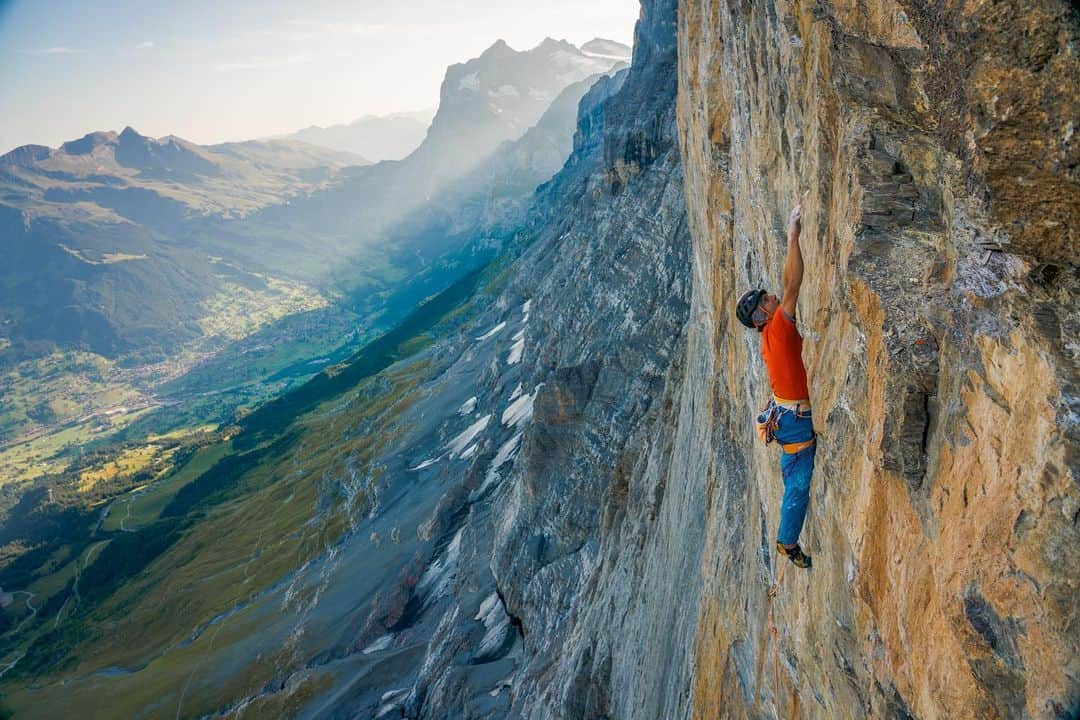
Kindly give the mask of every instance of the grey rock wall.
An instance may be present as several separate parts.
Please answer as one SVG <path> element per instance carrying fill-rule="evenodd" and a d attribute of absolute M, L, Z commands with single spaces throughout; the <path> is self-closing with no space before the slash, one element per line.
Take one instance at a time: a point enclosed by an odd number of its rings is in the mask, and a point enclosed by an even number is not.
<path fill-rule="evenodd" d="M 493 569 L 511 612 L 520 617 L 525 633 L 525 666 L 514 682 L 512 710 L 520 717 L 671 717 L 686 714 L 694 641 L 703 519 L 700 484 L 706 474 L 709 441 L 693 422 L 683 359 L 690 283 L 689 248 L 675 118 L 675 3 L 644 3 L 637 33 L 634 62 L 622 91 L 607 103 L 598 165 L 578 203 L 564 204 L 562 214 L 571 218 L 525 256 L 545 272 L 529 284 L 538 333 L 527 335 L 526 356 L 535 359 L 525 373 L 526 385 L 539 385 L 533 420 L 499 512 Z"/>

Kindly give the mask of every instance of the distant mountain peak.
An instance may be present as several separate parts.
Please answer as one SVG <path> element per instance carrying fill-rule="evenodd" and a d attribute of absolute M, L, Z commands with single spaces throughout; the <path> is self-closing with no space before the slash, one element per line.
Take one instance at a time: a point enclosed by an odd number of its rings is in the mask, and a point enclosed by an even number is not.
<path fill-rule="evenodd" d="M 576 53 L 581 52 L 577 46 L 564 39 L 556 39 L 549 36 L 533 47 L 525 50 L 518 50 L 509 45 L 506 41 L 500 38 L 490 46 L 477 58 L 464 64 L 486 59 L 493 55 L 498 56 L 531 54 L 536 53 L 549 53 L 559 50 L 564 50 Z"/>
<path fill-rule="evenodd" d="M 40 145 L 28 144 L 16 148 L 1 156 L 0 157 L 0 165 L 12 165 L 31 166 L 49 157 L 52 150 L 48 147 Z"/>
<path fill-rule="evenodd" d="M 579 55 L 582 51 L 576 46 L 564 39 L 556 39 L 551 37 L 547 37 L 533 50 L 539 50 L 548 52 L 559 51 L 559 50 L 572 52 Z"/>
<path fill-rule="evenodd" d="M 482 52 L 478 59 L 485 60 L 493 58 L 499 58 L 517 54 L 518 51 L 513 48 L 504 40 L 500 38 Z"/>
<path fill-rule="evenodd" d="M 616 58 L 623 59 L 629 61 L 632 55 L 632 47 L 616 41 L 597 37 L 583 44 L 580 49 L 586 54 L 599 57 Z"/>
<path fill-rule="evenodd" d="M 532 49 L 517 51 L 500 39 L 476 58 L 452 65 L 447 69 L 440 92 L 440 103 L 424 143 L 416 150 L 431 169 L 429 187 L 435 187 L 443 178 L 473 168 L 497 148 L 500 142 L 519 138 L 536 123 L 564 89 L 587 78 L 609 73 L 622 61 L 622 57 L 609 57 L 602 54 L 588 55 L 568 41 L 547 37 Z"/>
<path fill-rule="evenodd" d="M 86 134 L 81 138 L 63 143 L 59 149 L 67 155 L 84 155 L 89 154 L 99 147 L 114 144 L 118 137 L 116 133 L 112 131 L 97 131 Z"/>
<path fill-rule="evenodd" d="M 400 160 L 416 149 L 423 140 L 435 110 L 427 111 L 401 112 L 388 115 L 365 115 L 347 124 L 340 124 L 323 127 L 313 125 L 285 137 L 326 148 L 347 152 L 365 159 L 364 162 L 387 160 Z"/>
<path fill-rule="evenodd" d="M 135 169 L 149 176 L 185 179 L 198 175 L 216 175 L 220 171 L 215 162 L 206 155 L 196 146 L 172 135 L 157 139 L 142 135 L 128 125 L 117 137 L 115 158 L 119 164 Z"/>

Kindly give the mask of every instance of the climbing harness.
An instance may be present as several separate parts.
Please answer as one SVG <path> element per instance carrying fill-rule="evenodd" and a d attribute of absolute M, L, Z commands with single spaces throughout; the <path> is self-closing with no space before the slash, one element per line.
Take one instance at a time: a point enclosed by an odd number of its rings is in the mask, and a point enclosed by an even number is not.
<path fill-rule="evenodd" d="M 781 412 L 794 412 L 797 416 L 804 404 L 802 401 L 780 402 L 771 398 L 768 403 L 757 416 L 755 427 L 757 436 L 765 446 L 776 440 L 775 434 L 780 422 Z M 815 436 L 805 441 L 790 443 L 779 443 L 782 450 L 788 454 L 794 454 L 812 445 L 816 442 Z"/>
<path fill-rule="evenodd" d="M 817 438 L 812 438 L 803 442 L 791 443 L 780 443 L 780 446 L 784 453 L 789 454 L 794 454 L 815 444 Z"/>

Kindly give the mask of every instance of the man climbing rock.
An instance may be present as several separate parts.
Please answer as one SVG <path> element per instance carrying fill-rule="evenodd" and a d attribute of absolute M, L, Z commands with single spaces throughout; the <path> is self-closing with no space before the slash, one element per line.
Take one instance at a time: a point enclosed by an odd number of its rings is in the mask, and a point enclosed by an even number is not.
<path fill-rule="evenodd" d="M 758 434 L 767 443 L 777 440 L 782 449 L 780 464 L 785 487 L 776 548 L 799 568 L 810 568 L 812 559 L 802 551 L 798 543 L 808 504 L 810 479 L 814 468 L 816 446 L 805 369 L 801 358 L 802 338 L 795 324 L 796 306 L 803 276 L 803 261 L 799 245 L 801 225 L 801 205 L 796 205 L 788 220 L 787 255 L 782 278 L 783 294 L 782 299 L 761 289 L 747 291 L 738 302 L 735 314 L 744 325 L 761 333 L 761 350 L 774 396 L 758 418 Z"/>

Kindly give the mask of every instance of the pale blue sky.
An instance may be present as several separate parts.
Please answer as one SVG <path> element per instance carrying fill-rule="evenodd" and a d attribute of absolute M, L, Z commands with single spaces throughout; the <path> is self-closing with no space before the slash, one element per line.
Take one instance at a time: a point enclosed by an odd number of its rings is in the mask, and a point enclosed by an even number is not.
<path fill-rule="evenodd" d="M 630 44 L 639 0 L 316 0 L 308 2 L 273 0 L 199 0 L 163 2 L 156 0 L 0 0 L 0 154 L 27 142 L 54 146 L 94 130 L 119 130 L 128 125 L 149 136 L 175 134 L 200 143 L 247 139 L 289 132 L 313 124 L 345 123 L 367 113 L 380 114 L 434 107 L 445 66 L 476 56 L 499 37 L 518 50 L 536 46 L 546 35 L 580 44 L 598 35 Z"/>

